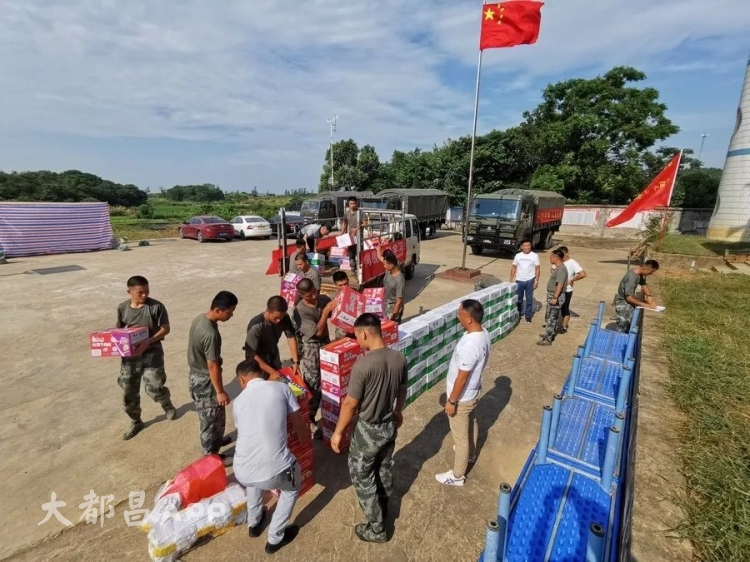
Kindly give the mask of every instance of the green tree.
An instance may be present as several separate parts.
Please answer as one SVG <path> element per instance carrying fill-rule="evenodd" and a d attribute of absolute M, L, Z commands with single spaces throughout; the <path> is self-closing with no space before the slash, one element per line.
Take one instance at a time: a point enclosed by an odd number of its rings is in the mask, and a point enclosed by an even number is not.
<path fill-rule="evenodd" d="M 319 192 L 343 190 L 357 190 L 364 179 L 358 167 L 359 148 L 356 142 L 351 139 L 334 142 L 333 149 L 334 183 L 332 187 L 330 181 L 331 176 L 330 151 L 330 147 L 326 152 L 325 157 L 325 161 L 319 183 Z"/>
<path fill-rule="evenodd" d="M 631 67 L 616 67 L 605 74 L 592 79 L 574 79 L 550 85 L 543 91 L 543 101 L 535 110 L 525 113 L 521 128 L 531 140 L 529 155 L 535 167 L 548 166 L 540 174 L 539 185 L 553 186 L 569 199 L 584 202 L 625 203 L 637 194 L 645 172 L 643 159 L 654 144 L 678 132 L 679 128 L 665 116 L 666 105 L 659 102 L 659 92 L 653 88 L 640 88 L 630 85 L 645 80 L 646 74 Z"/>
<path fill-rule="evenodd" d="M 357 162 L 357 168 L 360 178 L 360 182 L 356 189 L 362 191 L 373 190 L 379 176 L 381 165 L 379 157 L 374 147 L 370 145 L 364 145 L 359 152 Z"/>

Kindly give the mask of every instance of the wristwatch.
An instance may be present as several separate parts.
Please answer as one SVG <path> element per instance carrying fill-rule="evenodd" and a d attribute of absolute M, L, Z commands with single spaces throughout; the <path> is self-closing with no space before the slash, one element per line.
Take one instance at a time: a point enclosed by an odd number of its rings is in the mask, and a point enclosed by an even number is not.
<path fill-rule="evenodd" d="M 459 401 L 453 401 L 449 399 L 447 400 L 449 404 L 455 407 L 457 407 L 459 403 L 457 402 Z"/>

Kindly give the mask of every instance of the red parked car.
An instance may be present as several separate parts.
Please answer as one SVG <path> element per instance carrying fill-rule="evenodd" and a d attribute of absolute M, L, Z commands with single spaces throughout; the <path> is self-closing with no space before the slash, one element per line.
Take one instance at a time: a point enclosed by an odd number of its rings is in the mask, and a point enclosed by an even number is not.
<path fill-rule="evenodd" d="M 203 242 L 207 240 L 222 240 L 231 241 L 235 235 L 233 226 L 227 221 L 219 217 L 213 216 L 198 216 L 193 217 L 182 223 L 178 230 L 180 238 L 196 238 L 199 242 Z"/>

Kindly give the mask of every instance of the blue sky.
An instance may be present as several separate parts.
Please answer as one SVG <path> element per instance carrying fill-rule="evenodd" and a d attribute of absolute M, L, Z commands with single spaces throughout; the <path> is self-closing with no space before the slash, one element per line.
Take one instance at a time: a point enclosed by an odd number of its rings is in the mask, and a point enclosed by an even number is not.
<path fill-rule="evenodd" d="M 395 1 L 309 0 L 297 4 L 268 0 L 183 0 L 179 3 L 148 0 L 1 0 L 0 13 L 0 166 L 1 170 L 82 169 L 116 181 L 156 189 L 180 183 L 217 183 L 226 190 L 316 188 L 330 134 L 326 118 L 339 114 L 337 137 L 375 146 L 383 161 L 396 149 L 424 148 L 470 133 L 481 2 L 470 0 Z M 536 45 L 486 51 L 483 63 L 479 133 L 519 123 L 523 111 L 535 107 L 545 84 L 574 77 L 591 77 L 617 65 L 632 65 L 648 73 L 648 84 L 660 90 L 670 118 L 683 130 L 666 144 L 699 150 L 701 132 L 709 134 L 702 156 L 707 165 L 723 166 L 750 49 L 750 3 L 746 0 L 570 0 L 545 4 L 540 39 Z"/>

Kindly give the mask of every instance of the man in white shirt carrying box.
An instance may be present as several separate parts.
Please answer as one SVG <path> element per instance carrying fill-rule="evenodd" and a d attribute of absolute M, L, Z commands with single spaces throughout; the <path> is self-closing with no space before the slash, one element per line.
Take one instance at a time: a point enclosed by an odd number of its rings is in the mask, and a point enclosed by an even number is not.
<path fill-rule="evenodd" d="M 478 435 L 478 428 L 474 412 L 481 393 L 481 377 L 489 359 L 491 344 L 490 334 L 482 327 L 484 312 L 482 304 L 472 298 L 462 301 L 458 311 L 458 320 L 466 332 L 459 341 L 452 356 L 447 377 L 447 397 L 445 411 L 449 418 L 449 423 L 454 443 L 455 456 L 453 469 L 435 476 L 438 482 L 448 485 L 463 486 L 466 480 L 466 471 L 469 464 L 473 464 L 476 459 L 476 442 Z"/>
<path fill-rule="evenodd" d="M 510 274 L 510 282 L 517 284 L 518 305 L 519 314 L 524 315 L 526 323 L 530 323 L 533 312 L 533 291 L 538 288 L 540 273 L 540 261 L 538 255 L 531 251 L 531 241 L 525 239 L 521 244 L 521 252 L 516 255 L 512 263 Z"/>

